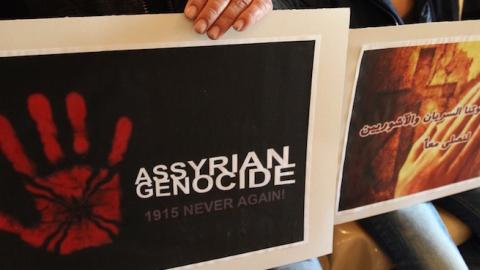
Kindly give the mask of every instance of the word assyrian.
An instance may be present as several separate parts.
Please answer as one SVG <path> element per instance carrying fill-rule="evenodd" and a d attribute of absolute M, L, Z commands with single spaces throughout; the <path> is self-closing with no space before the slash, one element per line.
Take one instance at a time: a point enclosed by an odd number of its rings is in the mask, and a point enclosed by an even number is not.
<path fill-rule="evenodd" d="M 239 160 L 239 154 L 234 154 L 230 156 L 221 156 L 205 158 L 198 161 L 176 162 L 168 166 L 163 164 L 156 165 L 149 170 L 144 167 L 140 168 L 135 183 L 137 196 L 142 199 L 182 195 L 207 193 L 213 189 L 223 191 L 227 191 L 235 189 L 254 189 L 264 187 L 268 185 L 279 186 L 295 184 L 295 163 L 290 163 L 289 157 L 290 153 L 290 146 L 284 146 L 281 154 L 277 152 L 273 148 L 267 149 L 263 163 L 256 152 L 252 151 L 247 153 L 245 157 Z"/>

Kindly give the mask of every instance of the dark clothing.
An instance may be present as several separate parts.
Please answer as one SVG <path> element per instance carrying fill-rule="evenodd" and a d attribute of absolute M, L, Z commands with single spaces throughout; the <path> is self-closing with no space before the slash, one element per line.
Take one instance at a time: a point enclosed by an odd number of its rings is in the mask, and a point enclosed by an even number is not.
<path fill-rule="evenodd" d="M 108 15 L 182 12 L 187 0 L 71 0 L 16 0 L 14 1 L 3 1 L 0 5 L 0 19 L 37 18 L 74 16 L 93 16 Z M 398 16 L 390 0 L 272 0 L 276 9 L 324 8 L 351 7 L 351 28 L 367 27 L 438 21 L 449 21 L 458 20 L 459 9 L 457 0 L 418 0 L 412 13 L 405 21 Z M 478 5 L 474 0 L 470 0 L 471 5 Z"/>
<path fill-rule="evenodd" d="M 480 19 L 480 1 L 478 0 L 465 0 L 463 12 L 462 19 L 468 20 L 475 19 Z"/>
<path fill-rule="evenodd" d="M 353 28 L 370 27 L 392 25 L 399 25 L 407 23 L 417 23 L 441 21 L 452 21 L 459 20 L 459 11 L 458 0 L 417 0 L 414 9 L 405 20 L 398 16 L 390 0 L 277 0 L 273 2 L 277 9 L 302 8 L 324 8 L 347 7 L 351 7 L 351 19 L 350 26 Z"/>
<path fill-rule="evenodd" d="M 187 0 L 97 0 L 16 0 L 12 1 L 2 1 L 0 4 L 0 19 L 17 19 L 58 17 L 73 16 L 92 16 L 130 14 L 161 13 L 165 13 L 182 12 Z"/>

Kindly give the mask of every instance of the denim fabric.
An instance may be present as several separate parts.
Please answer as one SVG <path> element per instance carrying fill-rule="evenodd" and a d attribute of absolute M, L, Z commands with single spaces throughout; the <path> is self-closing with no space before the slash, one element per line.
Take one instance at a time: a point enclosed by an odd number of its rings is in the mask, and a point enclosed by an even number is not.
<path fill-rule="evenodd" d="M 396 270 L 397 269 L 413 270 L 418 269 L 447 270 L 456 269 L 454 270 L 468 269 L 459 251 L 449 235 L 437 212 L 431 203 L 423 203 L 414 206 L 385 214 L 358 221 L 362 226 L 376 241 L 379 245 L 390 258 Z"/>
<path fill-rule="evenodd" d="M 318 259 L 314 258 L 315 259 L 311 259 L 283 266 L 276 268 L 271 269 L 273 270 L 322 270 L 322 268 L 320 264 L 319 263 Z"/>

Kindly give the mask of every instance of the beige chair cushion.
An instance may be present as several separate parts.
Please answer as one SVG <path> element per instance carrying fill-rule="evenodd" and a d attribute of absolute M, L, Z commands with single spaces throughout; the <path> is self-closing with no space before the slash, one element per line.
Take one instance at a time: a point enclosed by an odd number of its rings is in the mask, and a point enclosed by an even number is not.
<path fill-rule="evenodd" d="M 362 270 L 366 269 L 373 270 L 382 270 L 391 269 L 391 263 L 374 241 L 356 222 L 351 222 L 335 226 L 334 233 L 334 241 L 333 252 L 331 255 L 320 258 L 321 264 L 325 270 Z M 454 242 L 458 245 L 466 241 L 471 236 L 471 232 L 469 228 L 457 218 L 444 210 L 438 209 L 442 218 L 443 219 Z"/>

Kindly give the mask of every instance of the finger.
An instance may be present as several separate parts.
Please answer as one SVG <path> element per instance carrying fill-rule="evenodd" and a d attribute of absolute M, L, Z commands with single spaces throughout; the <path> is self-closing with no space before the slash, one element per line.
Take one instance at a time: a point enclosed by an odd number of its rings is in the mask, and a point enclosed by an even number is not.
<path fill-rule="evenodd" d="M 234 29 L 238 31 L 242 31 L 244 30 L 258 21 L 271 11 L 273 9 L 273 5 L 271 0 L 254 0 L 246 10 L 238 17 L 233 26 Z"/>
<path fill-rule="evenodd" d="M 11 233 L 18 234 L 25 229 L 23 227 L 18 221 L 2 213 L 0 213 L 0 230 L 5 231 Z"/>
<path fill-rule="evenodd" d="M 123 117 L 117 121 L 115 134 L 113 139 L 111 152 L 108 159 L 111 166 L 115 165 L 121 161 L 128 147 L 129 140 L 131 136 L 132 130 L 132 124 L 129 118 Z"/>
<path fill-rule="evenodd" d="M 207 0 L 189 0 L 186 5 L 185 7 L 184 14 L 187 18 L 191 20 L 195 20 L 200 12 L 206 4 Z"/>
<path fill-rule="evenodd" d="M 67 112 L 73 131 L 73 145 L 74 151 L 78 154 L 87 154 L 89 147 L 89 143 L 86 130 L 86 126 L 85 121 L 87 113 L 86 108 L 85 101 L 83 97 L 76 92 L 68 93 L 66 100 Z"/>
<path fill-rule="evenodd" d="M 14 169 L 18 172 L 34 178 L 35 174 L 34 167 L 32 163 L 26 155 L 20 142 L 15 133 L 15 132 L 8 119 L 1 115 L 0 116 L 0 149 L 7 159 L 11 162 Z"/>
<path fill-rule="evenodd" d="M 198 16 L 195 20 L 194 29 L 197 33 L 204 34 L 212 25 L 222 13 L 227 6 L 230 0 L 209 0 L 200 12 Z"/>
<path fill-rule="evenodd" d="M 252 0 L 232 0 L 224 11 L 209 30 L 207 34 L 212 39 L 217 39 L 225 33 L 232 26 L 234 22 L 237 18 L 252 2 Z"/>
<path fill-rule="evenodd" d="M 56 164 L 63 157 L 63 153 L 59 144 L 57 140 L 57 130 L 55 125 L 53 119 L 50 103 L 46 97 L 40 94 L 34 94 L 28 97 L 28 107 L 30 114 L 32 118 L 36 124 L 44 149 L 45 154 L 47 158 L 51 163 Z"/>

